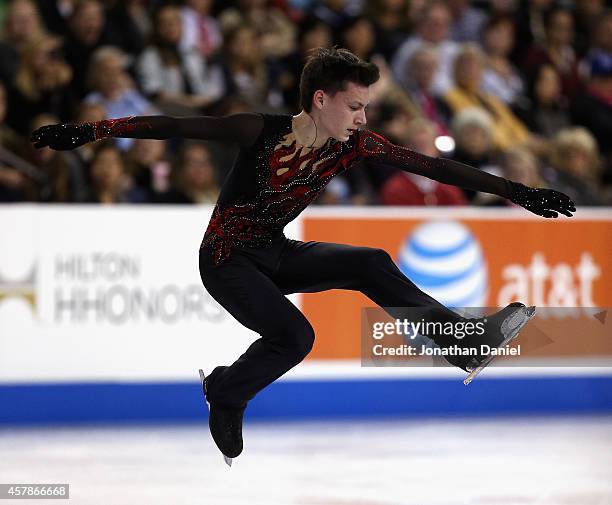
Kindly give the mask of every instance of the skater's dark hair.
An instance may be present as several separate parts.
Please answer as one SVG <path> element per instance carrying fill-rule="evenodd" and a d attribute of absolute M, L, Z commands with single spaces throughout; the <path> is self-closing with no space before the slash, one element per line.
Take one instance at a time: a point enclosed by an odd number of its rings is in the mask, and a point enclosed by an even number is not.
<path fill-rule="evenodd" d="M 332 96 L 338 92 L 345 90 L 348 82 L 352 82 L 364 86 L 368 86 L 379 80 L 379 70 L 376 65 L 361 59 L 348 50 L 334 47 L 335 48 L 317 48 L 310 56 L 302 72 L 300 82 L 300 106 L 307 112 L 311 111 L 313 94 L 320 89 Z"/>

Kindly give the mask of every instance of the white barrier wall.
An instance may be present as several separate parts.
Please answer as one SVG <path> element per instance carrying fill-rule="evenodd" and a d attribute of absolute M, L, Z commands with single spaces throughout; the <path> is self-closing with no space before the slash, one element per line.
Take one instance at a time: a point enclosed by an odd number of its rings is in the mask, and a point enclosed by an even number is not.
<path fill-rule="evenodd" d="M 237 323 L 207 294 L 199 279 L 197 251 L 212 208 L 159 206 L 16 206 L 0 206 L 0 424 L 98 422 L 129 420 L 202 420 L 204 412 L 196 369 L 232 363 L 257 336 Z M 359 343 L 359 322 L 346 307 L 346 293 L 335 292 L 299 299 L 300 305 L 317 329 L 317 345 L 309 359 L 259 394 L 248 406 L 251 418 L 285 418 L 473 414 L 610 411 L 612 407 L 612 374 L 609 368 L 489 368 L 472 387 L 464 388 L 460 369 L 442 367 L 387 367 L 363 368 L 352 348 Z M 476 223 L 473 217 L 497 218 L 491 212 L 474 209 L 318 209 L 307 212 L 286 229 L 288 237 L 373 245 L 397 255 L 406 232 L 405 220 L 472 219 L 470 227 L 484 233 L 489 222 Z M 609 270 L 601 222 L 612 222 L 609 208 L 571 220 L 576 231 L 588 227 L 595 242 L 583 239 L 602 273 L 597 287 L 608 286 Z M 560 221 L 555 226 L 544 223 L 546 237 L 536 234 L 538 247 L 559 232 Z M 528 217 L 521 214 L 523 220 L 512 226 L 523 231 Z M 342 331 L 328 331 L 339 318 Z M 496 256 L 489 254 L 490 267 Z M 357 301 L 355 315 L 363 302 Z"/>
<path fill-rule="evenodd" d="M 0 212 L 0 382 L 119 380 L 173 380 L 191 377 L 195 369 L 233 361 L 256 336 L 238 324 L 204 290 L 198 273 L 198 253 L 200 242 L 211 212 L 212 207 L 191 207 L 5 206 Z"/>

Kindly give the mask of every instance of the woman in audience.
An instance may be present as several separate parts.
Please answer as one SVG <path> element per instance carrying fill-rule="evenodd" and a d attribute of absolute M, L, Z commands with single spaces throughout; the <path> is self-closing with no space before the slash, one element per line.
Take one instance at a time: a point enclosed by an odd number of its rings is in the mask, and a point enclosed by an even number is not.
<path fill-rule="evenodd" d="M 184 115 L 197 114 L 220 99 L 225 94 L 225 86 L 220 68 L 205 60 L 194 47 L 181 48 L 182 28 L 182 21 L 180 9 L 171 5 L 164 5 L 155 13 L 154 33 L 152 42 L 141 55 L 137 64 L 139 83 L 145 94 L 166 114 Z"/>

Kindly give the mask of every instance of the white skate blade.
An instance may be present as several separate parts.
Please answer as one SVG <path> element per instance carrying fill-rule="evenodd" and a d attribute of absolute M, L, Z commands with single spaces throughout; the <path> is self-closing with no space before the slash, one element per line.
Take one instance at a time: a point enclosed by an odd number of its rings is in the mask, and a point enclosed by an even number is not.
<path fill-rule="evenodd" d="M 202 369 L 199 369 L 199 373 L 202 385 L 202 391 L 204 395 L 205 402 L 209 411 L 209 415 L 210 413 L 210 405 L 206 397 L 205 390 L 205 379 L 206 377 Z M 224 461 L 227 465 L 231 467 L 232 466 L 233 458 L 230 458 L 222 454 Z"/>
<path fill-rule="evenodd" d="M 521 330 L 535 314 L 536 310 L 535 306 L 523 307 L 520 311 L 522 318 L 522 320 L 511 329 L 508 335 L 497 347 L 498 349 L 507 345 L 518 336 Z M 464 385 L 469 385 L 477 375 L 497 357 L 496 355 L 489 355 L 473 370 L 469 374 L 463 381 Z M 517 314 L 513 314 L 513 318 L 517 316 Z"/>

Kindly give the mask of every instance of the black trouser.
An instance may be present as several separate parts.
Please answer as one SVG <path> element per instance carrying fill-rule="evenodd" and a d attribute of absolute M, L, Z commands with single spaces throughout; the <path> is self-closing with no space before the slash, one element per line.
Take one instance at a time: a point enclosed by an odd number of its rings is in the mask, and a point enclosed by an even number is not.
<path fill-rule="evenodd" d="M 230 407 L 242 407 L 258 392 L 303 360 L 310 351 L 315 338 L 312 326 L 301 312 L 285 295 L 298 292 L 316 292 L 332 289 L 344 289 L 360 291 L 381 307 L 428 307 L 431 311 L 430 320 L 456 320 L 458 316 L 421 290 L 398 269 L 387 252 L 381 249 L 315 242 L 301 242 L 280 237 L 265 248 L 234 248 L 229 259 L 219 265 L 212 264 L 208 248 L 200 251 L 200 272 L 205 288 L 220 304 L 242 324 L 261 335 L 230 367 L 214 369 L 208 381 L 208 401 Z"/>

